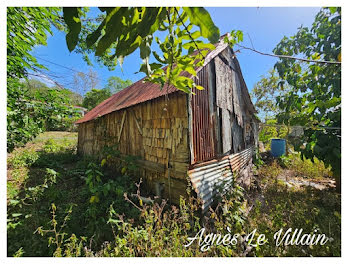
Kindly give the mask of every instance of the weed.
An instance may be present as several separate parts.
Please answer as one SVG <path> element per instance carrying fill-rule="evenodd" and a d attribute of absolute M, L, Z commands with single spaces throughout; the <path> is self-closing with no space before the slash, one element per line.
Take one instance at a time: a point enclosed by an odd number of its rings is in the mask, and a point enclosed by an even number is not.
<path fill-rule="evenodd" d="M 21 148 L 11 153 L 11 155 L 8 159 L 8 168 L 13 169 L 19 169 L 19 168 L 31 166 L 38 158 L 39 156 L 37 152 L 33 149 L 25 149 Z"/>
<path fill-rule="evenodd" d="M 311 160 L 305 158 L 301 159 L 300 154 L 294 153 L 289 156 L 290 161 L 287 166 L 290 169 L 295 172 L 296 176 L 299 177 L 314 179 L 321 179 L 331 177 L 332 179 L 333 175 L 331 171 L 330 168 L 326 168 L 323 162 L 318 160 L 317 158 L 314 158 L 312 162 Z"/>
<path fill-rule="evenodd" d="M 74 145 L 63 136 L 58 140 L 48 140 L 43 135 L 36 138 L 43 149 L 35 149 L 35 159 L 25 152 L 24 156 L 13 158 L 10 171 L 11 176 L 8 187 L 8 256 L 152 256 L 339 256 L 341 243 L 340 230 L 341 223 L 340 196 L 329 189 L 319 191 L 310 187 L 291 189 L 277 180 L 278 176 L 286 170 L 295 170 L 300 174 L 323 176 L 325 171 L 321 168 L 314 172 L 314 164 L 309 169 L 308 161 L 294 160 L 291 156 L 290 161 L 273 159 L 270 163 L 259 164 L 258 172 L 261 186 L 256 193 L 247 193 L 234 180 L 219 187 L 226 189 L 228 193 L 218 198 L 218 204 L 202 216 L 200 201 L 192 196 L 186 200 L 181 198 L 178 206 L 171 205 L 164 201 L 147 204 L 143 202 L 139 187 L 134 184 L 137 174 L 136 157 L 122 156 L 117 150 L 117 146 L 110 147 L 101 157 L 77 157 Z M 272 243 L 274 233 L 283 227 L 303 227 L 308 233 L 316 229 L 330 237 L 330 243 L 322 247 L 277 247 Z M 228 228 L 230 233 L 240 233 L 241 237 L 236 245 L 217 245 L 203 252 L 197 242 L 185 248 L 189 237 L 194 237 L 203 227 L 207 233 L 226 233 Z M 265 234 L 267 241 L 265 245 L 253 248 L 248 247 L 245 241 L 245 235 L 257 228 L 256 234 Z M 35 230 L 43 236 L 32 235 Z M 23 168 L 19 168 L 19 164 L 25 164 Z M 72 203 L 76 205 L 72 210 Z"/>
<path fill-rule="evenodd" d="M 65 216 L 62 224 L 58 227 L 58 222 L 56 218 L 56 208 L 55 203 L 51 205 L 52 220 L 50 221 L 51 225 L 51 229 L 47 230 L 43 229 L 43 227 L 38 227 L 34 234 L 37 233 L 43 236 L 48 233 L 52 233 L 54 236 L 49 236 L 48 243 L 48 247 L 54 245 L 55 247 L 53 255 L 55 257 L 76 257 L 81 256 L 83 242 L 87 240 L 84 236 L 79 239 L 73 233 L 67 240 L 65 238 L 67 234 L 63 231 L 69 221 L 73 206 L 71 205 L 68 210 Z"/>

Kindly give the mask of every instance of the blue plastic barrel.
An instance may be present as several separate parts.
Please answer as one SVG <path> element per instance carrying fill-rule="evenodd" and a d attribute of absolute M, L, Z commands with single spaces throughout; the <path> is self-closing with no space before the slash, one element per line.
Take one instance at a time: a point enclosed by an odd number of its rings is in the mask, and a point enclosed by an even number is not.
<path fill-rule="evenodd" d="M 271 139 L 271 153 L 273 157 L 279 157 L 285 154 L 286 147 L 286 143 L 285 139 Z"/>

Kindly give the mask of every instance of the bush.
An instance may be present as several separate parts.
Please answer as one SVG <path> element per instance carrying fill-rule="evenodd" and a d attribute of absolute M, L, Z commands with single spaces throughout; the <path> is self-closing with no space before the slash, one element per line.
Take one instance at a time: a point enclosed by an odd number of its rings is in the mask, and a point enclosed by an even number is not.
<path fill-rule="evenodd" d="M 304 157 L 301 160 L 300 154 L 296 153 L 295 154 L 291 154 L 289 157 L 290 161 L 288 166 L 287 167 L 293 171 L 294 171 L 296 176 L 305 178 L 316 179 L 320 179 L 329 177 L 333 177 L 332 173 L 330 169 L 331 168 L 326 168 L 324 162 L 314 157 L 313 161 Z"/>
<path fill-rule="evenodd" d="M 75 122 L 81 118 L 80 116 L 75 116 L 77 117 L 65 117 L 63 118 L 53 117 L 47 125 L 47 131 L 64 131 L 75 132 L 77 131 L 77 127 L 75 124 Z"/>
<path fill-rule="evenodd" d="M 39 158 L 39 154 L 33 149 L 17 149 L 16 151 L 12 153 L 12 154 L 8 159 L 8 168 L 15 169 L 26 167 L 28 167 L 35 163 L 35 161 Z"/>
<path fill-rule="evenodd" d="M 275 179 L 284 171 L 276 158 L 271 164 L 265 165 L 259 164 L 259 178 L 261 178 L 259 191 L 247 193 L 232 180 L 228 194 L 216 198 L 218 205 L 202 215 L 200 201 L 192 196 L 186 200 L 181 198 L 179 205 L 169 205 L 166 201 L 152 202 L 140 196 L 140 185 L 136 185 L 138 175 L 134 161 L 135 157 L 121 156 L 115 145 L 105 148 L 101 157 L 86 157 L 80 160 L 70 142 L 46 140 L 41 151 L 37 152 L 38 158 L 31 158 L 30 151 L 22 156 L 13 158 L 11 166 L 16 167 L 24 165 L 27 170 L 27 179 L 18 194 L 8 193 L 8 256 L 85 256 L 98 257 L 127 256 L 340 256 L 341 226 L 340 196 L 329 189 L 319 191 L 312 188 L 290 188 Z M 286 247 L 276 247 L 273 241 L 273 234 L 282 227 L 287 228 L 303 227 L 305 232 L 309 233 L 316 229 L 330 237 L 330 242 L 323 247 L 292 246 Z M 203 229 L 202 240 L 213 241 L 209 234 L 240 234 L 236 244 L 205 246 L 197 240 L 187 247 L 190 238 L 194 237 Z M 255 229 L 255 236 L 265 234 L 267 241 L 265 245 L 253 247 L 247 244 L 246 237 Z M 293 165 L 284 159 L 284 164 L 289 168 Z M 118 159 L 117 165 L 111 170 L 108 165 L 115 164 Z M 33 234 L 35 230 L 43 236 Z"/>
<path fill-rule="evenodd" d="M 28 92 L 19 81 L 8 77 L 7 82 L 7 151 L 11 153 L 15 147 L 19 147 L 25 145 L 29 141 L 36 137 L 39 133 L 43 132 L 45 128 L 45 123 L 43 117 L 44 116 L 42 103 L 34 100 L 30 97 Z"/>
<path fill-rule="evenodd" d="M 7 88 L 7 151 L 11 152 L 17 147 L 23 146 L 42 132 L 50 129 L 69 130 L 73 130 L 74 128 L 73 122 L 80 116 L 69 103 L 69 98 L 66 90 L 59 91 L 54 89 L 50 89 L 43 93 L 38 92 L 31 95 L 25 86 L 17 80 L 8 77 Z"/>

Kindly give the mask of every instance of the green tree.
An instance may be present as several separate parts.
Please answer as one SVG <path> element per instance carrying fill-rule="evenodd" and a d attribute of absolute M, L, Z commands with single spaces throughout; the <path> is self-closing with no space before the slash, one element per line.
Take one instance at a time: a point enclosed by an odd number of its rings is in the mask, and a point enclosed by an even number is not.
<path fill-rule="evenodd" d="M 42 92 L 44 92 L 43 93 L 49 89 L 49 87 L 44 83 L 36 79 L 30 78 L 32 79 L 23 79 L 21 82 L 28 90 L 30 94 L 34 96 L 37 91 Z"/>
<path fill-rule="evenodd" d="M 281 111 L 277 103 L 277 97 L 282 97 L 290 91 L 289 85 L 284 85 L 276 71 L 277 70 L 271 69 L 266 76 L 262 76 L 260 80 L 255 84 L 251 93 L 251 96 L 254 101 L 254 105 L 257 111 L 258 111 L 258 115 L 263 121 L 274 118 Z"/>
<path fill-rule="evenodd" d="M 127 79 L 128 80 L 123 80 L 119 77 L 115 76 L 111 76 L 110 78 L 109 76 L 107 83 L 104 88 L 104 89 L 109 90 L 111 94 L 114 94 L 118 92 L 132 84 L 132 81 Z"/>
<path fill-rule="evenodd" d="M 83 100 L 83 101 L 82 105 L 89 110 L 93 109 L 95 107 L 103 101 L 110 97 L 112 95 L 110 91 L 106 89 L 92 89 L 91 91 L 87 92 Z"/>
<path fill-rule="evenodd" d="M 61 86 L 57 85 L 50 87 L 49 87 L 44 83 L 36 79 L 30 78 L 32 79 L 25 79 L 21 80 L 21 82 L 26 89 L 27 89 L 29 94 L 33 97 L 37 96 L 36 95 L 36 94 L 40 94 L 40 96 L 49 95 L 49 90 L 55 90 L 60 91 L 64 94 L 69 98 L 69 104 L 76 105 L 81 105 L 82 103 L 83 98 L 81 95 Z"/>
<path fill-rule="evenodd" d="M 40 133 L 46 130 L 54 129 L 61 124 L 64 118 L 70 118 L 77 117 L 78 113 L 76 111 L 70 104 L 70 99 L 67 91 L 63 90 L 48 89 L 44 91 L 36 91 L 36 93 L 30 93 L 27 86 L 23 83 L 14 78 L 8 78 L 7 85 L 8 98 L 7 99 L 7 149 L 9 153 L 16 147 L 22 146 L 29 141 L 36 137 Z"/>
<path fill-rule="evenodd" d="M 7 150 L 12 151 L 15 147 L 23 145 L 27 142 L 46 129 L 47 113 L 46 100 L 41 100 L 30 93 L 21 80 L 26 78 L 29 70 L 35 70 L 38 68 L 46 68 L 38 63 L 35 57 L 31 55 L 32 49 L 38 45 L 46 45 L 47 35 L 52 34 L 51 27 L 52 24 L 57 27 L 61 26 L 59 19 L 59 14 L 60 8 L 22 7 L 8 7 L 7 10 Z"/>
<path fill-rule="evenodd" d="M 283 81 L 291 86 L 292 90 L 283 96 L 278 98 L 278 105 L 282 112 L 276 116 L 280 123 L 288 123 L 292 125 L 303 125 L 310 128 L 305 129 L 303 140 L 306 144 L 304 149 L 299 149 L 304 156 L 312 159 L 316 157 L 324 162 L 326 166 L 331 166 L 334 175 L 336 180 L 338 190 L 340 190 L 341 164 L 341 130 L 336 128 L 341 128 L 341 65 L 336 63 L 320 63 L 306 62 L 284 58 L 280 58 L 275 67 Z M 336 7 L 322 8 L 316 16 L 311 28 L 301 27 L 295 35 L 291 37 L 284 37 L 274 50 L 274 54 L 292 55 L 300 55 L 312 60 L 341 61 L 341 8 Z M 299 115 L 293 115 L 292 111 L 297 111 Z M 323 126 L 329 128 L 323 129 L 318 129 L 318 127 Z"/>
<path fill-rule="evenodd" d="M 264 143 L 267 150 L 268 149 L 270 148 L 270 143 L 272 138 L 284 138 L 287 136 L 288 132 L 287 128 L 284 126 L 278 126 L 277 121 L 276 119 L 266 119 L 265 121 L 265 125 L 262 125 L 259 134 L 259 141 Z"/>
<path fill-rule="evenodd" d="M 50 7 L 7 7 L 7 76 L 10 78 L 21 78 L 27 76 L 28 70 L 34 70 L 37 68 L 45 68 L 43 65 L 39 64 L 34 56 L 30 54 L 33 48 L 38 45 L 47 45 L 47 34 L 52 34 L 51 27 L 52 24 L 58 27 L 63 27 L 59 21 L 59 14 L 60 8 Z"/>

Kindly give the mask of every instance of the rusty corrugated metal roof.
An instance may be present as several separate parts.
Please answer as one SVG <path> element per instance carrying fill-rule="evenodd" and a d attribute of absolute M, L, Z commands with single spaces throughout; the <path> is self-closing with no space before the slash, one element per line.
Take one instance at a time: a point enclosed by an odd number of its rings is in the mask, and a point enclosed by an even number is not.
<path fill-rule="evenodd" d="M 109 98 L 104 101 L 87 113 L 80 119 L 75 123 L 77 124 L 87 122 L 110 113 L 116 111 L 138 104 L 144 102 L 175 92 L 180 91 L 173 86 L 165 87 L 161 90 L 160 85 L 148 82 L 144 82 L 144 78 L 136 82 L 119 92 L 113 95 Z M 224 43 L 222 36 L 220 42 L 214 45 L 217 47 L 207 55 L 203 66 L 197 69 L 197 73 L 199 71 L 212 60 L 216 56 L 226 48 L 228 47 L 228 44 Z M 192 75 L 186 72 L 183 72 L 182 75 L 187 77 L 191 77 Z"/>
<path fill-rule="evenodd" d="M 115 111 L 129 107 L 158 97 L 178 91 L 175 87 L 171 85 L 167 88 L 166 85 L 161 91 L 160 86 L 161 85 L 148 82 L 144 82 L 144 78 L 136 82 L 119 92 L 113 95 L 98 105 L 90 111 L 82 118 L 76 122 L 77 124 L 86 122 Z M 190 76 L 188 73 L 183 73 L 183 75 Z"/>

